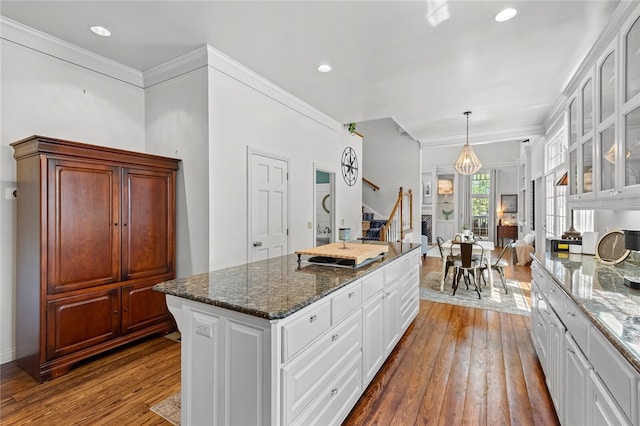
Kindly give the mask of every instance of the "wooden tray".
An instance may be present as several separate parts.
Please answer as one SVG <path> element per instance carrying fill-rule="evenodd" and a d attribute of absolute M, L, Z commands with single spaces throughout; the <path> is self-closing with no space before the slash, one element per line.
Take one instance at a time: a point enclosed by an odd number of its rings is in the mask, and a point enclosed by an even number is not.
<path fill-rule="evenodd" d="M 353 243 L 346 243 L 346 249 L 342 248 L 344 243 L 340 242 L 333 243 L 294 252 L 299 255 L 304 255 L 328 257 L 332 258 L 353 260 L 357 265 L 368 259 L 374 258 L 380 255 L 380 254 L 388 252 L 389 248 L 388 245 Z"/>

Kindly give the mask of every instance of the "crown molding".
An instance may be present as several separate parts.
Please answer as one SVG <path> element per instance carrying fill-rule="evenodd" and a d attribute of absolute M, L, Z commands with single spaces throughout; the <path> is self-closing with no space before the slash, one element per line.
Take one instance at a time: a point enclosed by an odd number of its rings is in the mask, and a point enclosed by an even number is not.
<path fill-rule="evenodd" d="M 501 131 L 470 133 L 469 138 L 473 140 L 472 145 L 480 145 L 498 142 L 517 141 L 521 141 L 525 139 L 531 139 L 545 134 L 545 130 L 543 125 L 534 125 L 518 128 L 501 130 Z M 466 134 L 464 135 L 456 135 L 447 137 L 428 139 L 420 139 L 421 148 L 437 148 L 462 146 L 466 141 Z"/>
<path fill-rule="evenodd" d="M 637 0 L 621 0 L 613 14 L 607 26 L 602 32 L 576 69 L 564 86 L 563 95 L 568 97 L 576 90 L 589 68 L 593 67 L 599 57 L 611 42 L 617 36 L 626 20 L 633 14 L 636 8 L 639 8 L 640 2 Z"/>
<path fill-rule="evenodd" d="M 0 16 L 0 39 L 52 57 L 120 81 L 142 88 L 143 84 L 142 73 L 137 70 L 52 36 L 2 16 Z"/>
<path fill-rule="evenodd" d="M 323 113 L 270 81 L 211 46 L 207 44 L 206 48 L 208 53 L 208 66 L 245 85 L 261 93 L 265 96 L 276 102 L 301 114 L 323 126 L 337 132 L 342 131 L 346 131 L 343 124 Z"/>
<path fill-rule="evenodd" d="M 144 71 L 143 74 L 144 86 L 147 88 L 187 73 L 208 65 L 208 53 L 207 46 L 204 45 L 187 53 Z"/>

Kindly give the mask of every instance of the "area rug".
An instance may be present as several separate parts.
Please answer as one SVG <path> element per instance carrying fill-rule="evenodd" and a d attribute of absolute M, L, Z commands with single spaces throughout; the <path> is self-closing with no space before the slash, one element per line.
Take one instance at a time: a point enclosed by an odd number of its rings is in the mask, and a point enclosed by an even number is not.
<path fill-rule="evenodd" d="M 181 397 L 180 393 L 176 393 L 155 405 L 150 408 L 153 412 L 160 416 L 172 424 L 178 426 L 180 425 L 181 409 Z"/>
<path fill-rule="evenodd" d="M 441 257 L 440 251 L 437 245 L 434 247 L 430 247 L 426 254 L 427 257 Z"/>
<path fill-rule="evenodd" d="M 421 299 L 450 304 L 508 313 L 523 315 L 530 315 L 530 306 L 527 300 L 524 296 L 521 285 L 517 280 L 507 279 L 506 282 L 508 290 L 507 295 L 498 276 L 494 276 L 494 289 L 490 295 L 488 286 L 484 287 L 481 293 L 482 298 L 478 300 L 478 293 L 470 286 L 468 291 L 463 281 L 460 285 L 455 296 L 452 293 L 452 278 L 449 274 L 444 284 L 444 291 L 440 293 L 440 282 L 441 272 L 431 271 L 421 280 L 420 287 L 420 295 Z"/>

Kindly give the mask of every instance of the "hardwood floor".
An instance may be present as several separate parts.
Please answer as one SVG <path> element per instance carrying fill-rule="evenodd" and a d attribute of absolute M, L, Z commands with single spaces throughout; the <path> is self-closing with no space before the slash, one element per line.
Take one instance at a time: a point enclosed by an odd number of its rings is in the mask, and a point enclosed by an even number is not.
<path fill-rule="evenodd" d="M 346 420 L 344 425 L 430 425 L 443 424 L 502 425 L 506 424 L 539 425 L 558 424 L 540 366 L 530 341 L 528 317 L 423 301 L 418 316 Z M 169 425 L 164 420 L 149 410 L 151 406 L 180 390 L 180 345 L 163 337 L 153 337 L 78 365 L 69 374 L 39 385 L 12 362 L 0 366 L 0 425 L 42 424 L 57 425 Z M 506 270 L 507 276 L 529 282 L 529 267 L 512 266 Z M 428 258 L 423 262 L 422 275 L 440 268 L 438 258 Z"/>

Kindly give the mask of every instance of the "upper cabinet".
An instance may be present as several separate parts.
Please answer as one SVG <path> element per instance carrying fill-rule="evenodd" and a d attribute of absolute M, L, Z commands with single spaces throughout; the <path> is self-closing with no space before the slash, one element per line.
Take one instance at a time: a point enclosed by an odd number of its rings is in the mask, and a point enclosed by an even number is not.
<path fill-rule="evenodd" d="M 636 7 L 624 22 L 620 19 L 619 30 L 607 45 L 603 44 L 600 55 L 576 77 L 572 92 L 567 101 L 565 110 L 567 127 L 566 132 L 569 143 L 569 201 L 572 207 L 599 207 L 606 205 L 610 208 L 640 206 L 640 7 Z"/>
<path fill-rule="evenodd" d="M 634 15 L 623 28 L 622 46 L 624 53 L 623 89 L 624 93 L 624 101 L 621 108 L 621 115 L 623 134 L 623 143 L 624 155 L 620 155 L 619 161 L 624 164 L 623 186 L 626 191 L 633 188 L 634 192 L 640 193 L 640 17 Z"/>

